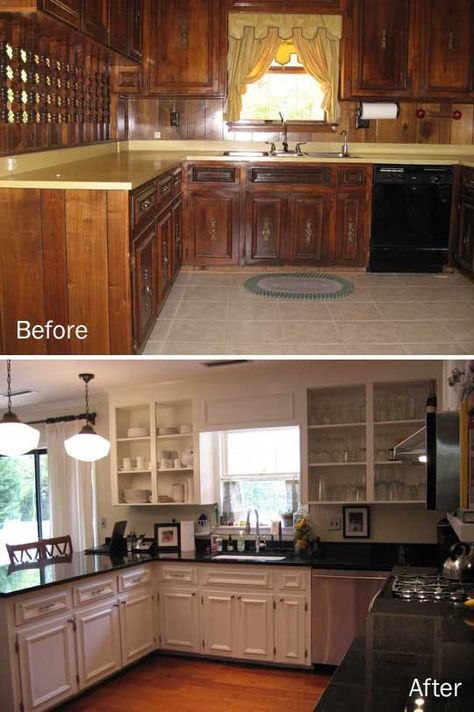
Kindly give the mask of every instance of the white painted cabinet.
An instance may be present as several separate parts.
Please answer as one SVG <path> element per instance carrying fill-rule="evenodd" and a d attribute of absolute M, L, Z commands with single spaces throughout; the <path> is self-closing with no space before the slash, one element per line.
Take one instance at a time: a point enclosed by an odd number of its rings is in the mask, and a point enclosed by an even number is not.
<path fill-rule="evenodd" d="M 131 663 L 155 649 L 154 615 L 153 598 L 150 590 L 147 589 L 120 596 L 120 625 L 122 656 L 122 665 Z"/>
<path fill-rule="evenodd" d="M 78 691 L 76 672 L 75 642 L 72 617 L 62 617 L 54 619 L 49 619 L 46 623 L 25 628 L 17 636 L 21 690 L 24 708 L 38 712 L 49 708 L 65 700 Z"/>
<path fill-rule="evenodd" d="M 237 656 L 243 658 L 256 661 L 268 661 L 273 660 L 274 654 L 273 609 L 273 594 L 246 593 L 237 595 L 236 599 L 238 608 L 238 631 Z"/>
<path fill-rule="evenodd" d="M 202 607 L 202 626 L 203 650 L 206 654 L 230 657 L 236 657 L 236 621 L 237 613 L 235 603 L 236 595 L 230 592 L 222 591 L 208 591 L 204 590 L 201 597 Z"/>
<path fill-rule="evenodd" d="M 306 596 L 302 594 L 285 594 L 276 596 L 275 605 L 275 645 L 276 651 L 275 660 L 280 663 L 294 665 L 304 665 L 308 663 L 308 647 L 307 634 L 309 627 L 309 621 L 308 604 Z"/>
<path fill-rule="evenodd" d="M 112 600 L 99 606 L 89 607 L 85 610 L 75 615 L 76 629 L 76 642 L 80 689 L 84 689 L 119 670 L 122 666 L 122 659 L 120 637 L 119 614 L 119 602 Z"/>
<path fill-rule="evenodd" d="M 193 652 L 201 652 L 199 633 L 199 616 L 198 593 L 197 589 L 184 588 L 161 589 L 159 602 L 161 639 L 160 646 L 166 649 Z"/>

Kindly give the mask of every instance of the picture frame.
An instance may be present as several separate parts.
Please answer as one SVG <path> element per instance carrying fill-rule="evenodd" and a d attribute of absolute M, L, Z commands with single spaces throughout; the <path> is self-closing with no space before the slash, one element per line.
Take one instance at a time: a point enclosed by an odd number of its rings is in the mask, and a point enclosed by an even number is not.
<path fill-rule="evenodd" d="M 181 553 L 181 526 L 179 522 L 174 521 L 170 523 L 155 523 L 154 526 L 155 551 L 159 553 Z"/>
<path fill-rule="evenodd" d="M 370 538 L 370 511 L 368 506 L 343 506 L 343 538 Z"/>

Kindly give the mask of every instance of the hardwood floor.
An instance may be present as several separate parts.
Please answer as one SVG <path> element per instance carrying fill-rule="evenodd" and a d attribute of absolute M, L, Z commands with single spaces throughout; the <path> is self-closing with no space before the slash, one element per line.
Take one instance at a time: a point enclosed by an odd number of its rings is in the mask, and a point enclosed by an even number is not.
<path fill-rule="evenodd" d="M 311 712 L 329 681 L 329 677 L 308 671 L 255 667 L 230 663 L 153 655 L 80 698 L 60 708 L 69 712 L 195 712 L 199 710 L 206 712 L 306 712 Z"/>

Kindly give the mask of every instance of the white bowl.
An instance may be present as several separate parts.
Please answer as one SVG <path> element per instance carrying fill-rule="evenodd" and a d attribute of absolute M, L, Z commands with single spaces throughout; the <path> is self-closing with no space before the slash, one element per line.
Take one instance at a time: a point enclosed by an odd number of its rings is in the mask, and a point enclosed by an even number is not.
<path fill-rule="evenodd" d="M 147 428 L 143 427 L 134 427 L 132 428 L 128 428 L 127 432 L 127 436 L 130 438 L 139 437 L 146 437 L 148 436 L 148 432 Z"/>

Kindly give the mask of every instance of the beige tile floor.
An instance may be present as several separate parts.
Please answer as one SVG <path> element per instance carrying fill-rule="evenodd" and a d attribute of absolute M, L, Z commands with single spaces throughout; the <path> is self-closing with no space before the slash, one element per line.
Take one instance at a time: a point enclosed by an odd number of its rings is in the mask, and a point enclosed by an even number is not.
<path fill-rule="evenodd" d="M 269 299 L 249 293 L 242 285 L 251 275 L 249 271 L 227 272 L 188 272 L 182 271 L 172 289 L 144 351 L 148 355 L 231 355 L 333 355 L 405 355 L 474 354 L 474 283 L 459 274 L 374 274 L 345 272 L 340 274 L 354 283 L 356 289 L 347 299 L 331 302 L 302 302 Z"/>

